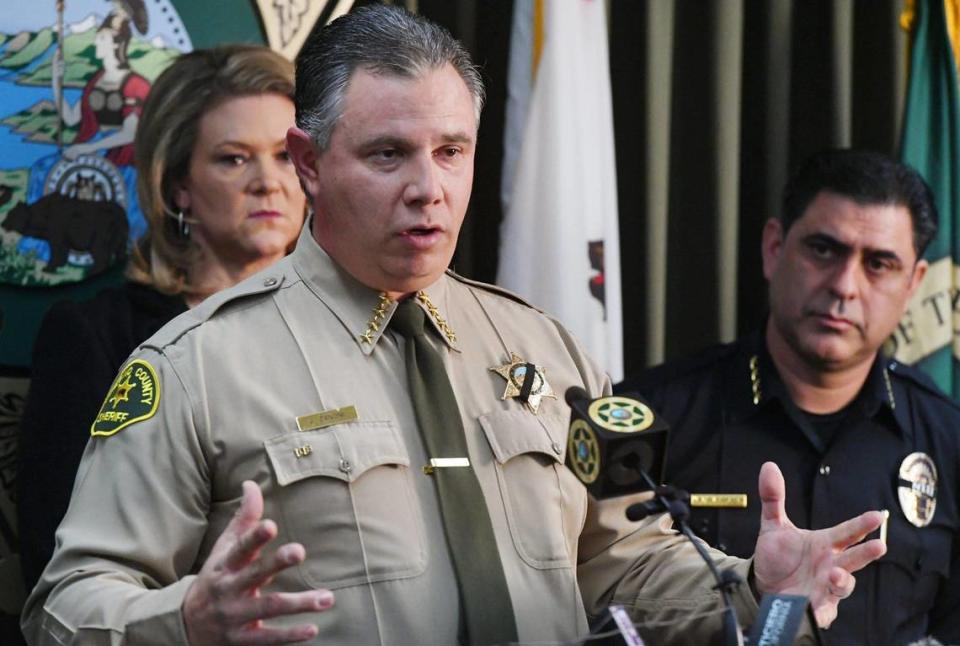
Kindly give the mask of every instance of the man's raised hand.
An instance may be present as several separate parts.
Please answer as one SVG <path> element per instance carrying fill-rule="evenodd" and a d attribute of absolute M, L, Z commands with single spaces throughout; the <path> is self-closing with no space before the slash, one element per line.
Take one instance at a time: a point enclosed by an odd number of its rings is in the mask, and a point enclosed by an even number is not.
<path fill-rule="evenodd" d="M 205 563 L 184 597 L 182 612 L 189 642 L 193 644 L 283 644 L 305 641 L 316 637 L 318 630 L 314 624 L 302 624 L 284 628 L 266 627 L 261 620 L 286 615 L 327 610 L 334 604 L 333 593 L 323 589 L 292 593 L 269 593 L 261 595 L 261 589 L 278 573 L 305 560 L 305 549 L 300 543 L 288 543 L 265 555 L 260 552 L 278 533 L 276 523 L 262 519 L 263 501 L 259 486 L 248 480 L 243 485 L 243 498 L 239 509 L 218 539 Z"/>
<path fill-rule="evenodd" d="M 826 628 L 837 617 L 838 602 L 852 593 L 855 585 L 854 573 L 886 553 L 885 545 L 878 538 L 860 543 L 864 537 L 879 527 L 884 516 L 878 511 L 867 512 L 830 528 L 814 531 L 798 529 L 787 517 L 785 510 L 785 483 L 779 468 L 771 461 L 762 466 L 759 478 L 759 488 L 762 505 L 761 525 L 754 556 L 754 577 L 757 591 L 801 595 L 809 599 L 819 626 Z"/>

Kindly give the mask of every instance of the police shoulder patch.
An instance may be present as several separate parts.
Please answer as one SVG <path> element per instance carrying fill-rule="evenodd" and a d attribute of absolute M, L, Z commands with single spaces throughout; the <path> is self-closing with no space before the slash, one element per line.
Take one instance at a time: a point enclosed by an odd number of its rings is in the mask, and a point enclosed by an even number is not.
<path fill-rule="evenodd" d="M 160 384 L 155 370 L 149 362 L 141 359 L 136 359 L 127 364 L 121 371 L 113 383 L 91 427 L 91 436 L 110 436 L 135 423 L 148 419 L 154 415 L 158 407 L 160 396 Z"/>

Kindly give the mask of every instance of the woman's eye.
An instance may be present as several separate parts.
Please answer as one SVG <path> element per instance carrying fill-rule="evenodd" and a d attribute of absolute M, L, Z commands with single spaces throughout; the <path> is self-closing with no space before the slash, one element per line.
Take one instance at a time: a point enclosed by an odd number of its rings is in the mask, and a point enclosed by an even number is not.
<path fill-rule="evenodd" d="M 236 154 L 230 154 L 228 155 L 223 155 L 219 158 L 219 162 L 225 165 L 234 166 L 239 166 L 245 163 L 246 159 L 244 156 Z"/>

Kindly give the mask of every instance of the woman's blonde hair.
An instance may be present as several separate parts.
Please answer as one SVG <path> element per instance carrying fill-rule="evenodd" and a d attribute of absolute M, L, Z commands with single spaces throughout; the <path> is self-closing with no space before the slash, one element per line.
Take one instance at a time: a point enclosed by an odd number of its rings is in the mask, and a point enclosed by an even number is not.
<path fill-rule="evenodd" d="M 162 292 L 172 294 L 190 291 L 186 281 L 187 271 L 200 250 L 178 232 L 173 194 L 188 174 L 191 157 L 202 116 L 228 99 L 259 94 L 272 93 L 294 98 L 294 71 L 292 63 L 268 48 L 249 45 L 229 45 L 192 51 L 179 57 L 157 78 L 151 89 L 140 117 L 135 140 L 135 157 L 138 174 L 138 192 L 140 205 L 148 225 L 148 234 L 136 245 L 126 273 L 131 280 L 150 285 Z"/>

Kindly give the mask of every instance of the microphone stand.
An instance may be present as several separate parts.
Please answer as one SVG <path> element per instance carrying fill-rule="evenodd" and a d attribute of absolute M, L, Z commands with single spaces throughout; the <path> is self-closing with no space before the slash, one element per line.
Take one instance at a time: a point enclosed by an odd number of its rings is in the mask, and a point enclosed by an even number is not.
<path fill-rule="evenodd" d="M 627 508 L 626 515 L 629 520 L 638 521 L 652 514 L 667 511 L 674 523 L 693 545 L 697 552 L 707 565 L 716 582 L 714 588 L 720 591 L 724 606 L 722 634 L 722 643 L 728 646 L 743 646 L 744 643 L 730 595 L 743 580 L 732 570 L 719 571 L 700 541 L 696 539 L 687 521 L 690 511 L 684 499 L 688 497 L 687 493 L 670 485 L 658 486 L 644 470 L 637 465 L 636 470 L 650 490 L 654 492 L 654 498 L 649 501 L 634 504 Z"/>

